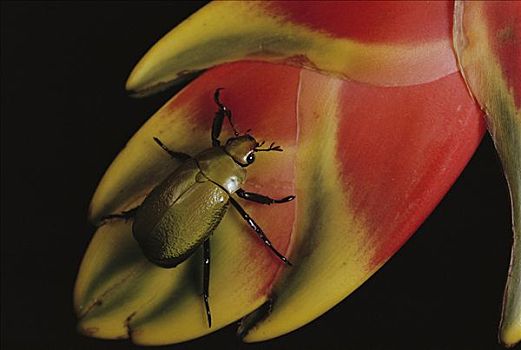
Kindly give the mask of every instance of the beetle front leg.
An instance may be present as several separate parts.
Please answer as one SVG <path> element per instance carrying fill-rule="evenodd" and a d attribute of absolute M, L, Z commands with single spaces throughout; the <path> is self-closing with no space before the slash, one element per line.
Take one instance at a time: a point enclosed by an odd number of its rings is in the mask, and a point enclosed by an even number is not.
<path fill-rule="evenodd" d="M 246 212 L 240 205 L 236 200 L 229 196 L 229 200 L 235 208 L 252 229 L 254 230 L 257 235 L 272 252 L 281 260 L 287 265 L 292 265 L 290 261 L 283 255 L 276 250 L 271 242 L 260 227 L 257 224 Z"/>
<path fill-rule="evenodd" d="M 163 142 L 156 137 L 153 137 L 154 141 L 165 151 L 173 158 L 179 161 L 183 162 L 187 160 L 192 158 L 191 156 L 185 153 L 172 151 L 167 146 L 163 144 Z"/>
<path fill-rule="evenodd" d="M 238 133 L 235 128 L 232 121 L 232 114 L 230 110 L 220 101 L 220 91 L 223 88 L 219 88 L 215 90 L 214 96 L 214 100 L 216 104 L 217 104 L 219 108 L 214 118 L 212 128 L 212 146 L 217 147 L 215 146 L 220 146 L 219 136 L 221 134 L 224 117 L 227 117 L 231 126 L 234 131 L 235 136 L 238 136 Z"/>
<path fill-rule="evenodd" d="M 296 196 L 292 195 L 285 197 L 281 199 L 274 199 L 270 197 L 260 194 L 251 192 L 247 192 L 242 189 L 238 189 L 236 192 L 237 195 L 242 198 L 251 201 L 258 203 L 269 205 L 271 204 L 275 204 L 284 203 L 292 201 L 295 197 Z"/>

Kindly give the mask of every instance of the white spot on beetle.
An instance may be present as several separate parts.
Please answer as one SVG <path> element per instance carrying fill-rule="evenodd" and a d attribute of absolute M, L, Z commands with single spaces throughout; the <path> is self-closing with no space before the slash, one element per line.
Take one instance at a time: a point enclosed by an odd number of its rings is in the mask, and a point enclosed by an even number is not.
<path fill-rule="evenodd" d="M 238 179 L 236 176 L 231 176 L 226 182 L 224 187 L 226 188 L 229 193 L 232 193 L 238 190 L 239 186 Z"/>

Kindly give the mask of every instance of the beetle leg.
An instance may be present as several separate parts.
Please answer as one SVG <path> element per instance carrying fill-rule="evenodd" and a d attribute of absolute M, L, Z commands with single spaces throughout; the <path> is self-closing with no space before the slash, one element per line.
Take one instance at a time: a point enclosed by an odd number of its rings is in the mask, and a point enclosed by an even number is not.
<path fill-rule="evenodd" d="M 217 147 L 215 146 L 220 146 L 219 136 L 221 132 L 224 116 L 224 111 L 220 109 L 219 110 L 216 114 L 213 121 L 212 132 L 212 136 L 211 134 L 212 140 L 212 146 Z"/>
<path fill-rule="evenodd" d="M 122 219 L 126 221 L 133 218 L 138 210 L 139 206 L 125 211 L 123 211 L 119 214 L 112 214 L 105 216 L 104 215 L 101 219 L 102 222 L 107 220 L 114 219 Z"/>
<path fill-rule="evenodd" d="M 291 201 L 296 197 L 293 195 L 288 196 L 281 199 L 274 199 L 264 195 L 251 192 L 247 192 L 242 189 L 238 189 L 236 192 L 238 196 L 244 199 L 263 204 L 267 204 L 268 205 L 276 203 L 285 203 Z"/>
<path fill-rule="evenodd" d="M 211 328 L 211 315 L 209 303 L 209 289 L 210 267 L 210 240 L 209 238 L 204 242 L 203 247 L 203 296 L 207 317 L 208 323 L 208 327 Z"/>
<path fill-rule="evenodd" d="M 153 137 L 154 141 L 165 151 L 173 158 L 177 160 L 182 162 L 192 158 L 191 156 L 185 153 L 172 151 L 167 146 L 163 144 L 163 142 L 156 137 Z"/>
<path fill-rule="evenodd" d="M 216 104 L 217 104 L 219 108 L 214 118 L 212 128 L 212 146 L 220 146 L 219 136 L 221 134 L 224 117 L 228 117 L 227 118 L 231 126 L 234 131 L 235 136 L 238 136 L 239 134 L 235 128 L 232 119 L 232 115 L 231 110 L 226 107 L 219 99 L 220 94 L 220 90 L 223 88 L 219 88 L 215 90 L 214 96 L 214 100 Z"/>
<path fill-rule="evenodd" d="M 246 212 L 240 205 L 237 201 L 230 196 L 229 199 L 232 204 L 239 213 L 248 224 L 255 232 L 257 235 L 272 252 L 281 260 L 287 265 L 292 265 L 290 261 L 283 255 L 276 250 L 271 242 L 260 227 L 256 223 Z"/>

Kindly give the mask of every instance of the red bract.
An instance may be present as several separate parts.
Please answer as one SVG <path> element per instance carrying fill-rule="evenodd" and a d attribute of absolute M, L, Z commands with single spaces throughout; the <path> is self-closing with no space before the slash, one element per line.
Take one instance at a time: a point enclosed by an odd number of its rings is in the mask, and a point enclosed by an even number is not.
<path fill-rule="evenodd" d="M 286 19 L 290 22 L 304 26 L 317 31 L 325 32 L 337 38 L 350 38 L 361 42 L 372 43 L 393 43 L 398 44 L 416 42 L 421 43 L 426 41 L 450 38 L 451 31 L 453 8 L 453 3 L 449 1 L 417 2 L 411 1 L 330 1 L 326 6 L 318 1 L 301 2 L 297 1 L 274 1 L 258 5 L 266 8 L 268 12 Z"/>

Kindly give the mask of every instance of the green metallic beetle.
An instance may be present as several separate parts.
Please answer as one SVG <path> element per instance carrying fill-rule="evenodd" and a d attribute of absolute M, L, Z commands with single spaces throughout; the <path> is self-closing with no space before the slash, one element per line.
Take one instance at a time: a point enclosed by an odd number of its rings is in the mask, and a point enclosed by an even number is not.
<path fill-rule="evenodd" d="M 247 192 L 239 187 L 246 181 L 246 167 L 254 162 L 256 152 L 267 151 L 283 151 L 272 143 L 268 148 L 261 148 L 263 143 L 258 143 L 250 134 L 239 135 L 233 124 L 231 111 L 219 101 L 220 89 L 216 89 L 214 96 L 218 109 L 213 122 L 212 133 L 212 147 L 193 157 L 187 154 L 170 150 L 158 139 L 154 138 L 155 142 L 173 158 L 183 163 L 161 183 L 151 191 L 140 206 L 120 214 L 107 215 L 104 219 L 120 218 L 125 220 L 134 219 L 132 226 L 133 236 L 139 244 L 146 258 L 156 265 L 166 268 L 173 268 L 190 257 L 199 246 L 203 244 L 203 296 L 209 327 L 211 327 L 211 314 L 209 304 L 210 236 L 221 221 L 231 203 L 269 249 L 285 264 L 291 265 L 288 259 L 277 251 L 261 229 L 232 196 L 235 192 L 241 198 L 263 204 L 284 203 L 292 200 L 296 197 L 292 195 L 281 199 L 274 199 L 260 194 Z M 225 116 L 233 129 L 235 137 L 229 138 L 223 147 L 219 139 Z"/>

